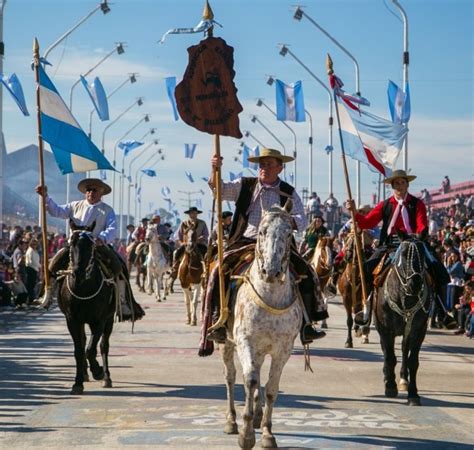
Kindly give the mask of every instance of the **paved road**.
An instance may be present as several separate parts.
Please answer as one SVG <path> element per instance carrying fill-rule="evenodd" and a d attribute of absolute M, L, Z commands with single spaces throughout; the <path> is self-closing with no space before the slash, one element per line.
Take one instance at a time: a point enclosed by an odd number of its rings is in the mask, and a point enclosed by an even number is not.
<path fill-rule="evenodd" d="M 237 437 L 223 434 L 225 403 L 225 392 L 219 354 L 204 359 L 197 356 L 198 328 L 185 325 L 182 295 L 176 293 L 160 304 L 144 294 L 136 295 L 148 313 L 131 334 L 130 324 L 117 324 L 112 335 L 111 354 L 111 371 L 114 389 L 102 389 L 100 382 L 87 382 L 84 396 L 69 396 L 74 374 L 72 344 L 59 309 L 46 312 L 0 311 L 0 448 L 116 448 L 229 449 L 237 448 Z M 304 362 L 301 347 L 297 346 L 284 371 L 280 386 L 281 391 L 274 413 L 273 427 L 280 448 L 408 448 L 471 449 L 474 441 L 473 425 L 474 385 L 474 341 L 442 331 L 430 332 L 422 349 L 419 382 L 423 407 L 407 407 L 404 393 L 397 400 L 383 397 L 382 358 L 376 332 L 371 333 L 371 344 L 363 345 L 356 339 L 354 349 L 344 349 L 345 331 L 343 310 L 336 300 L 330 307 L 331 318 L 328 336 L 311 349 L 313 373 L 303 371 Z M 239 383 L 237 391 L 239 422 L 242 411 L 243 389 Z M 263 373 L 269 369 L 266 361 Z"/>

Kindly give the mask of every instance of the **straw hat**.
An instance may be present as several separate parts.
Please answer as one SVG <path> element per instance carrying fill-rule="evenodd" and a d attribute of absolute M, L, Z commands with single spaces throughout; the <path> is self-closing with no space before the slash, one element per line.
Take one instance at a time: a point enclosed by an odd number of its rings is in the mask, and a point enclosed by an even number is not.
<path fill-rule="evenodd" d="M 88 187 L 95 187 L 100 189 L 103 191 L 103 195 L 105 195 L 109 194 L 112 190 L 112 188 L 107 184 L 102 181 L 102 180 L 94 178 L 87 178 L 79 182 L 77 187 L 80 192 L 85 194 L 87 190 Z"/>
<path fill-rule="evenodd" d="M 271 157 L 275 158 L 279 160 L 283 163 L 289 162 L 294 160 L 294 158 L 290 156 L 284 155 L 282 155 L 280 151 L 274 149 L 266 148 L 261 148 L 259 156 L 252 156 L 247 158 L 249 162 L 256 163 L 257 163 L 263 158 L 267 157 Z"/>
<path fill-rule="evenodd" d="M 410 182 L 417 178 L 415 175 L 409 175 L 403 170 L 394 170 L 391 176 L 384 179 L 384 183 L 386 184 L 390 184 L 397 178 L 404 178 L 409 182 Z"/>

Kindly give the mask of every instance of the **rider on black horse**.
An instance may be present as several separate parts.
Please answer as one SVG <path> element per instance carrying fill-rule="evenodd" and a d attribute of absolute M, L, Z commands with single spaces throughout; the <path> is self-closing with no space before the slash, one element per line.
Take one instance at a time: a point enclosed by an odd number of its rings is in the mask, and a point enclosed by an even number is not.
<path fill-rule="evenodd" d="M 403 170 L 394 170 L 392 175 L 384 180 L 385 184 L 390 184 L 393 190 L 393 195 L 386 200 L 377 204 L 372 211 L 365 216 L 356 212 L 355 217 L 358 228 L 363 230 L 372 228 L 382 221 L 379 245 L 373 254 L 364 264 L 364 269 L 369 299 L 373 286 L 373 272 L 380 262 L 385 254 L 397 248 L 400 242 L 397 233 L 408 234 L 416 234 L 420 239 L 424 239 L 428 232 L 428 223 L 426 207 L 422 200 L 408 193 L 409 182 L 415 179 L 415 175 L 409 175 Z M 427 256 L 426 261 L 438 291 L 449 281 L 449 276 L 445 268 L 429 251 L 425 245 Z M 346 208 L 355 211 L 354 202 L 346 201 Z"/>
<path fill-rule="evenodd" d="M 223 267 L 228 282 L 231 272 L 250 248 L 255 245 L 259 225 L 264 209 L 268 209 L 275 204 L 283 206 L 289 198 L 293 201 L 292 217 L 295 230 L 302 231 L 306 228 L 307 222 L 302 202 L 295 189 L 290 185 L 279 178 L 285 164 L 294 158 L 281 154 L 278 150 L 262 148 L 259 156 L 247 158 L 248 160 L 259 164 L 259 178 L 240 178 L 231 182 L 222 182 L 223 194 L 221 199 L 236 202 L 236 208 L 224 258 Z M 307 314 L 309 323 L 302 323 L 301 339 L 304 345 L 325 336 L 324 332 L 314 329 L 311 322 L 326 319 L 328 315 L 324 307 L 315 273 L 308 263 L 303 259 L 294 246 L 290 257 L 292 269 L 301 277 L 298 285 Z M 215 285 L 214 289 L 208 286 L 208 294 L 212 295 L 213 303 L 213 322 L 219 318 L 218 297 L 218 283 L 210 279 L 210 286 Z M 226 334 L 225 326 L 214 330 L 209 334 L 208 338 L 217 342 L 225 342 Z M 215 168 L 221 165 L 222 161 L 214 155 L 211 162 L 213 170 L 209 183 L 210 188 L 215 189 Z M 253 257 L 253 253 L 248 257 Z"/>
<path fill-rule="evenodd" d="M 95 223 L 92 233 L 95 239 L 97 256 L 102 263 L 103 269 L 108 271 L 107 276 L 114 277 L 119 286 L 125 288 L 120 290 L 125 293 L 126 300 L 128 305 L 133 305 L 134 313 L 128 316 L 125 304 L 124 315 L 121 319 L 126 320 L 130 318 L 139 319 L 144 313 L 140 306 L 136 303 L 130 286 L 128 273 L 125 262 L 120 256 L 110 245 L 116 237 L 116 217 L 113 208 L 102 201 L 102 197 L 112 191 L 111 187 L 99 179 L 87 178 L 79 182 L 77 189 L 86 196 L 83 200 L 70 202 L 64 205 L 58 205 L 48 194 L 47 186 L 37 186 L 36 191 L 39 195 L 46 196 L 46 206 L 50 215 L 59 218 L 73 220 L 76 225 L 86 227 Z M 57 277 L 60 271 L 67 269 L 69 262 L 69 246 L 67 245 L 59 250 L 49 263 L 49 270 L 53 277 Z M 47 307 L 50 305 L 42 305 Z"/>

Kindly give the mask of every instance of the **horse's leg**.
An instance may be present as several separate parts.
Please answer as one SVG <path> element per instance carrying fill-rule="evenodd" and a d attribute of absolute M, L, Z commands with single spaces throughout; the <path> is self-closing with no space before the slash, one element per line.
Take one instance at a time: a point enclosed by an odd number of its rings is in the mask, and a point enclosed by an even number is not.
<path fill-rule="evenodd" d="M 161 302 L 161 272 L 157 271 L 154 275 L 155 283 L 155 296 L 158 302 Z"/>
<path fill-rule="evenodd" d="M 261 386 L 259 386 L 255 389 L 254 396 L 254 415 L 253 424 L 255 429 L 260 429 L 262 421 L 263 414 L 262 401 L 262 397 Z"/>
<path fill-rule="evenodd" d="M 109 342 L 110 336 L 112 332 L 114 323 L 112 315 L 106 322 L 104 328 L 102 338 L 100 344 L 101 355 L 103 364 L 104 377 L 102 385 L 105 388 L 112 388 L 112 381 L 110 375 L 108 359 L 109 351 Z"/>
<path fill-rule="evenodd" d="M 85 358 L 84 361 L 84 381 L 86 382 L 90 381 L 87 369 L 88 369 L 87 358 Z M 83 325 L 81 332 L 81 336 L 83 349 L 84 348 L 86 348 L 86 344 L 87 340 L 86 338 L 85 329 Z"/>
<path fill-rule="evenodd" d="M 104 370 L 99 364 L 96 358 L 97 354 L 97 346 L 100 339 L 103 333 L 104 325 L 96 322 L 90 325 L 91 335 L 87 349 L 86 354 L 88 360 L 90 365 L 90 369 L 95 380 L 102 380 L 104 377 Z"/>
<path fill-rule="evenodd" d="M 192 293 L 190 288 L 191 287 L 183 288 L 183 289 L 185 300 L 187 318 L 185 323 L 188 325 L 192 324 L 191 323 L 191 297 Z"/>
<path fill-rule="evenodd" d="M 278 358 L 272 356 L 272 358 L 268 380 L 265 389 L 265 406 L 261 424 L 262 428 L 262 432 L 261 447 L 266 448 L 276 448 L 277 446 L 276 440 L 272 432 L 272 417 L 273 407 L 278 395 L 279 383 L 283 369 L 291 354 L 291 350 L 294 344 L 291 342 L 288 347 L 289 347 L 286 352 L 281 352 Z"/>
<path fill-rule="evenodd" d="M 408 405 L 413 406 L 420 406 L 421 404 L 416 382 L 417 373 L 419 365 L 419 353 L 425 336 L 428 317 L 420 330 L 413 330 L 409 344 L 409 354 L 407 363 L 409 376 L 408 393 Z"/>
<path fill-rule="evenodd" d="M 368 344 L 369 342 L 369 336 L 368 338 L 370 331 L 370 326 L 363 326 L 362 329 L 362 343 L 364 344 Z"/>
<path fill-rule="evenodd" d="M 242 367 L 243 372 L 245 395 L 245 406 L 243 416 L 243 426 L 239 435 L 239 446 L 246 449 L 255 447 L 255 432 L 253 424 L 254 414 L 254 402 L 255 390 L 259 388 L 260 382 L 260 368 L 263 363 L 264 355 L 255 354 L 248 341 L 245 345 L 239 345 L 238 352 Z"/>
<path fill-rule="evenodd" d="M 84 380 L 85 364 L 85 347 L 83 344 L 83 324 L 76 321 L 68 320 L 67 322 L 67 326 L 74 343 L 74 355 L 76 363 L 76 373 L 75 382 L 71 390 L 71 394 L 75 395 L 79 395 L 83 393 L 84 389 L 83 384 Z"/>
<path fill-rule="evenodd" d="M 328 320 L 324 319 L 321 324 L 321 328 L 323 329 L 327 329 L 328 328 L 327 321 Z M 326 295 L 323 294 L 324 306 L 325 304 L 326 310 L 327 308 L 327 304 L 328 300 Z M 323 292 L 323 288 L 321 286 L 321 292 Z"/>
<path fill-rule="evenodd" d="M 238 427 L 236 421 L 236 414 L 234 397 L 234 393 L 236 374 L 236 370 L 234 360 L 234 352 L 235 348 L 234 344 L 227 340 L 225 344 L 219 344 L 219 350 L 224 366 L 224 375 L 226 383 L 227 396 L 227 400 L 226 423 L 224 429 L 224 433 L 229 434 L 238 434 Z"/>
<path fill-rule="evenodd" d="M 385 396 L 392 398 L 398 396 L 398 391 L 396 383 L 395 374 L 396 358 L 394 349 L 394 345 L 395 337 L 391 334 L 385 329 L 379 329 L 380 341 L 384 356 L 384 364 L 383 368 L 385 388 Z"/>
<path fill-rule="evenodd" d="M 404 392 L 408 390 L 408 367 L 407 367 L 409 348 L 410 348 L 409 343 L 409 337 L 403 337 L 401 345 L 402 354 L 401 361 L 400 376 L 400 380 L 398 386 L 399 391 L 404 391 Z"/>
<path fill-rule="evenodd" d="M 347 339 L 345 343 L 345 348 L 353 348 L 352 329 L 353 326 L 352 307 L 350 296 L 348 296 L 346 292 L 343 296 L 343 301 L 344 307 L 346 311 L 346 317 L 347 335 Z"/>
<path fill-rule="evenodd" d="M 192 326 L 196 326 L 197 322 L 197 315 L 198 303 L 200 292 L 200 284 L 195 284 L 194 287 L 192 295 L 191 316 L 191 324 Z"/>

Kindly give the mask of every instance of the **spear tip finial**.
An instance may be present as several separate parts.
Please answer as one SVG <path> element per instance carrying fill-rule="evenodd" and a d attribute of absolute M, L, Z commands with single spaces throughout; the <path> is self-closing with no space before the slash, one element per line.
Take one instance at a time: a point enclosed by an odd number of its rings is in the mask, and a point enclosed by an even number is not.
<path fill-rule="evenodd" d="M 329 52 L 327 55 L 326 62 L 326 66 L 328 75 L 332 75 L 334 73 L 333 68 L 333 62 L 331 58 Z"/>
<path fill-rule="evenodd" d="M 210 20 L 214 19 L 214 14 L 208 0 L 206 0 L 202 16 L 203 20 Z"/>
<path fill-rule="evenodd" d="M 35 36 L 33 43 L 33 52 L 39 52 L 39 43 L 37 38 Z"/>

